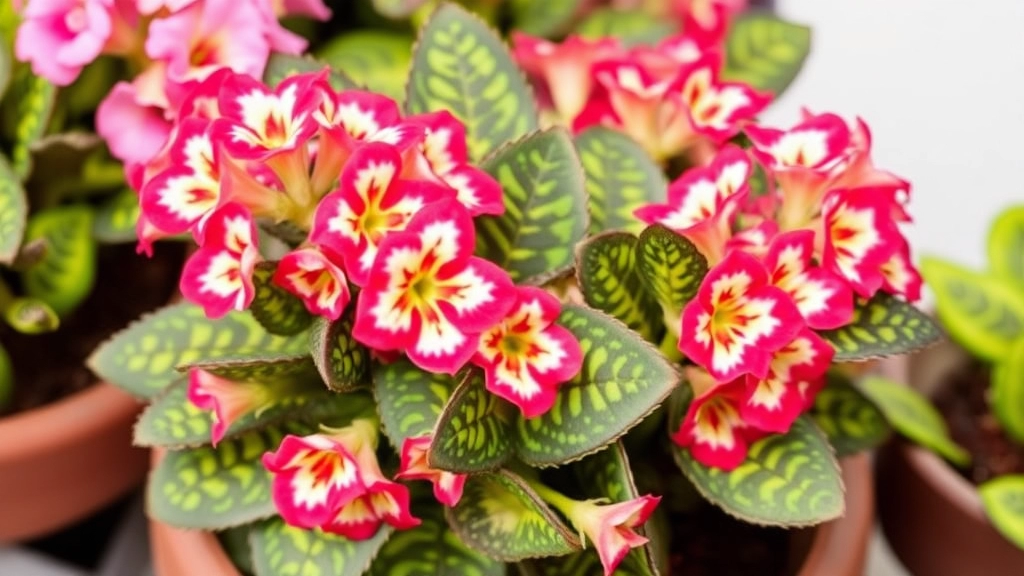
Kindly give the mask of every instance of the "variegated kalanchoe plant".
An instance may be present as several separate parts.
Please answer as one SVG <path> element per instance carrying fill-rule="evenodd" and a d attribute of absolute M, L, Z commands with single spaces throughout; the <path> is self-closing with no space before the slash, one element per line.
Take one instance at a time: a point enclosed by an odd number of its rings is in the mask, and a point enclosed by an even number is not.
<path fill-rule="evenodd" d="M 136 426 L 136 443 L 165 450 L 148 483 L 148 511 L 154 519 L 181 527 L 224 531 L 226 542 L 248 541 L 249 552 L 234 553 L 239 566 L 259 574 L 504 574 L 514 566 L 540 574 L 665 574 L 675 514 L 661 497 L 694 488 L 727 512 L 754 523 L 793 526 L 817 524 L 843 514 L 843 488 L 836 457 L 871 446 L 885 436 L 884 418 L 832 364 L 907 352 L 938 337 L 933 324 L 910 305 L 921 285 L 898 225 L 907 220 L 908 183 L 871 165 L 867 125 L 809 111 L 789 130 L 758 126 L 755 116 L 792 80 L 809 46 L 808 30 L 766 15 L 713 12 L 712 29 L 687 24 L 683 33 L 648 45 L 572 36 L 560 43 L 516 34 L 512 51 L 483 22 L 456 5 L 441 4 L 420 30 L 402 106 L 308 60 L 274 59 L 263 81 L 228 69 L 212 72 L 184 99 L 165 148 L 140 167 L 140 245 L 187 232 L 199 244 L 181 273 L 183 301 L 142 319 L 99 348 L 90 361 L 96 373 L 151 402 Z"/>

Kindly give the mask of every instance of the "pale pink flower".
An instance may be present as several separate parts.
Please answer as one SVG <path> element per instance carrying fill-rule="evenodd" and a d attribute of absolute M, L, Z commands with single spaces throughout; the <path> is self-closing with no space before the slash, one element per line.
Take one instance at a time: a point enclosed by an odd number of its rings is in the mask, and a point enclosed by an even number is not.
<path fill-rule="evenodd" d="M 21 15 L 23 20 L 18 30 L 15 45 L 15 55 L 21 61 L 30 62 L 34 73 L 59 86 L 68 85 L 75 80 L 83 67 L 97 58 L 101 53 L 112 32 L 112 13 L 114 6 L 114 0 L 30 0 Z"/>

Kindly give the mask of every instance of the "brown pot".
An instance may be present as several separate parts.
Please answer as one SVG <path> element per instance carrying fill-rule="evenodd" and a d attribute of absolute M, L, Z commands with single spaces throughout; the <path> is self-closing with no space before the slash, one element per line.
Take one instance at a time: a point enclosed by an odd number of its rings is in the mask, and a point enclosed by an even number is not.
<path fill-rule="evenodd" d="M 874 518 L 874 498 L 870 461 L 866 453 L 843 460 L 842 465 L 843 476 L 846 488 L 846 516 L 811 530 L 796 534 L 795 547 L 807 550 L 805 559 L 796 576 L 862 576 Z M 156 576 L 185 576 L 196 574 L 207 576 L 240 576 L 217 540 L 211 533 L 178 529 L 150 520 L 150 538 Z"/>
<path fill-rule="evenodd" d="M 106 383 L 97 384 L 54 403 L 0 419 L 0 543 L 29 539 L 47 534 L 87 516 L 113 501 L 141 483 L 147 469 L 147 451 L 132 446 L 132 428 L 141 406 L 134 398 Z"/>
<path fill-rule="evenodd" d="M 1024 573 L 1024 553 L 1001 536 L 986 517 L 980 497 L 975 487 L 943 460 L 931 452 L 901 440 L 894 440 L 879 453 L 876 477 L 880 520 L 886 537 L 894 553 L 909 570 L 917 576 L 958 576 L 978 574 L 1004 575 Z M 944 376 L 967 360 L 966 354 L 953 344 L 946 343 L 925 351 L 912 358 L 904 372 L 905 381 L 926 394 L 933 394 L 946 380 Z"/>

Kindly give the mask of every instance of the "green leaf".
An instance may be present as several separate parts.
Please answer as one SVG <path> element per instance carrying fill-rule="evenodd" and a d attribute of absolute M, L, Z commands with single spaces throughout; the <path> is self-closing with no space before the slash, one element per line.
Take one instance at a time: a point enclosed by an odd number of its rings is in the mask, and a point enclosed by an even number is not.
<path fill-rule="evenodd" d="M 650 293 L 638 275 L 635 248 L 638 238 L 627 232 L 607 232 L 589 238 L 577 246 L 576 259 L 576 273 L 580 289 L 587 304 L 621 321 L 648 341 L 655 342 L 663 328 L 662 311 L 658 303 Z"/>
<path fill-rule="evenodd" d="M 437 9 L 422 29 L 414 52 L 405 105 L 408 113 L 417 114 L 446 109 L 465 124 L 469 157 L 478 161 L 503 144 L 518 138 L 538 127 L 538 116 L 533 95 L 521 71 L 516 65 L 500 37 L 476 16 L 453 4 L 445 3 Z"/>
<path fill-rule="evenodd" d="M 688 239 L 661 225 L 651 225 L 640 234 L 636 250 L 638 277 L 664 308 L 666 317 L 677 318 L 681 315 L 683 307 L 695 296 L 704 277 L 708 270 L 707 260 Z"/>
<path fill-rule="evenodd" d="M 260 382 L 268 384 L 289 383 L 305 383 L 312 382 L 319 383 L 320 379 L 312 359 L 308 354 L 303 352 L 281 354 L 265 353 L 251 357 L 227 357 L 184 363 L 177 367 L 179 371 L 184 372 L 192 368 L 197 368 L 226 379 L 241 382 Z"/>
<path fill-rule="evenodd" d="M 993 368 L 992 385 L 990 403 L 996 416 L 1005 432 L 1019 443 L 1024 444 L 1024 386 L 1024 336 L 1015 341 L 1008 356 Z"/>
<path fill-rule="evenodd" d="M 16 102 L 16 114 L 17 122 L 15 126 L 14 141 L 11 150 L 11 162 L 14 173 L 24 181 L 32 169 L 31 146 L 44 135 L 54 108 L 56 98 L 57 88 L 48 81 L 31 73 L 28 67 L 22 67 L 19 74 L 14 79 L 9 98 Z"/>
<path fill-rule="evenodd" d="M 637 45 L 653 45 L 679 31 L 679 25 L 671 19 L 664 19 L 640 10 L 618 10 L 611 8 L 599 8 L 590 12 L 589 16 L 578 25 L 575 32 L 585 38 L 598 39 L 608 37 L 618 38 L 625 46 L 630 47 Z"/>
<path fill-rule="evenodd" d="M 447 521 L 460 539 L 472 548 L 494 559 L 509 562 L 532 558 L 563 555 L 580 549 L 580 542 L 575 536 L 522 479 L 507 471 L 474 474 L 468 477 L 464 487 L 463 496 L 455 507 L 446 510 Z"/>
<path fill-rule="evenodd" d="M 370 568 L 368 576 L 393 576 L 397 575 L 414 576 L 456 575 L 461 576 L 506 576 L 505 565 L 466 546 L 447 525 L 440 506 L 435 504 L 424 510 L 413 509 L 413 513 L 422 520 L 419 526 L 394 533 L 381 549 Z"/>
<path fill-rule="evenodd" d="M 14 375 L 13 366 L 9 355 L 1 344 L 0 347 L 0 413 L 4 412 L 13 397 L 14 387 Z"/>
<path fill-rule="evenodd" d="M 696 461 L 689 451 L 672 444 L 671 451 L 678 466 L 703 496 L 729 514 L 749 523 L 792 527 L 818 524 L 841 516 L 844 511 L 844 490 L 838 464 L 825 437 L 805 415 L 796 420 L 787 434 L 769 436 L 751 444 L 745 461 L 732 471 L 706 466 Z M 674 431 L 686 410 L 678 400 L 681 395 L 672 402 L 673 418 L 668 419 Z"/>
<path fill-rule="evenodd" d="M 110 197 L 97 208 L 91 234 L 96 240 L 106 243 L 120 243 L 133 242 L 137 240 L 136 225 L 139 214 L 139 198 L 137 193 L 130 189 L 125 189 Z"/>
<path fill-rule="evenodd" d="M 263 81 L 271 87 L 275 87 L 286 78 L 299 73 L 318 72 L 330 66 L 326 62 L 322 62 L 308 56 L 297 56 L 280 53 L 271 53 L 264 72 Z M 337 90 L 355 89 L 361 87 L 341 72 L 331 69 L 328 79 L 332 87 Z"/>
<path fill-rule="evenodd" d="M 315 529 L 308 530 L 287 525 L 278 517 L 253 527 L 250 539 L 253 556 L 253 565 L 256 576 L 360 576 L 369 568 L 378 552 L 391 535 L 393 529 L 385 524 L 369 539 L 357 541 Z"/>
<path fill-rule="evenodd" d="M 44 302 L 35 298 L 19 297 L 12 300 L 4 311 L 4 320 L 13 328 L 23 334 L 40 334 L 54 331 L 60 326 L 60 320 L 56 313 Z"/>
<path fill-rule="evenodd" d="M 739 16 L 731 25 L 725 46 L 725 63 L 722 78 L 743 82 L 757 89 L 772 92 L 776 97 L 782 94 L 796 77 L 809 53 L 811 45 L 811 31 L 809 27 L 785 21 L 768 12 L 752 11 Z"/>
<path fill-rule="evenodd" d="M 935 294 L 936 306 L 939 319 L 952 338 L 973 355 L 985 360 L 996 362 L 1008 355 L 1012 343 L 1024 334 L 1024 291 L 1008 281 L 989 275 L 977 273 L 941 259 L 925 257 L 921 260 L 920 268 L 922 275 Z"/>
<path fill-rule="evenodd" d="M 11 50 L 11 43 L 1 29 L 0 32 L 0 99 L 1 101 L 10 83 L 12 73 L 13 57 Z"/>
<path fill-rule="evenodd" d="M 318 50 L 318 57 L 345 74 L 356 83 L 372 91 L 384 94 L 400 103 L 405 96 L 405 87 L 410 68 L 413 39 L 404 34 L 375 30 L 358 30 L 340 35 L 330 40 Z"/>
<path fill-rule="evenodd" d="M 404 358 L 389 364 L 376 366 L 373 373 L 373 385 L 384 432 L 395 448 L 400 450 L 406 438 L 430 435 L 457 382 L 453 376 L 426 372 Z"/>
<path fill-rule="evenodd" d="M 406 18 L 427 2 L 427 0 L 372 0 L 373 7 L 379 13 L 389 18 L 396 19 L 401 19 Z"/>
<path fill-rule="evenodd" d="M 564 129 L 556 128 L 534 133 L 498 151 L 483 162 L 482 167 L 503 186 L 506 212 L 499 216 L 483 216 L 476 219 L 477 253 L 503 267 L 517 283 L 542 283 L 573 265 L 573 246 L 584 237 L 587 227 L 586 194 L 580 161 L 570 136 Z"/>
<path fill-rule="evenodd" d="M 879 292 L 869 300 L 858 299 L 855 305 L 853 318 L 850 323 L 838 329 L 819 333 L 835 350 L 834 362 L 860 361 L 909 353 L 933 344 L 941 338 L 940 330 L 928 316 L 912 305 L 887 293 Z"/>
<path fill-rule="evenodd" d="M 286 433 L 309 434 L 315 428 L 290 421 L 285 429 L 273 427 L 247 433 L 235 439 L 222 442 L 215 448 L 207 446 L 185 450 L 167 452 L 151 474 L 147 487 L 147 512 L 152 518 L 178 527 L 214 530 L 240 525 L 274 515 L 276 510 L 271 497 L 271 476 L 263 466 L 260 459 L 265 452 L 275 450 Z"/>
<path fill-rule="evenodd" d="M 208 319 L 201 308 L 189 303 L 177 303 L 145 316 L 113 336 L 94 351 L 87 363 L 91 370 L 103 379 L 137 396 L 150 398 L 180 376 L 177 367 L 220 358 L 243 358 L 255 356 L 302 354 L 308 352 L 308 340 L 304 337 L 283 337 L 269 334 L 248 313 L 232 312 L 219 319 Z"/>
<path fill-rule="evenodd" d="M 482 370 L 471 370 L 455 390 L 435 424 L 428 460 L 431 467 L 454 472 L 469 473 L 495 469 L 507 461 L 513 452 L 513 444 L 504 419 L 509 407 L 503 400 L 485 389 Z"/>
<path fill-rule="evenodd" d="M 572 22 L 584 1 L 580 0 L 548 0 L 544 2 L 537 2 L 533 0 L 512 0 L 509 4 L 513 22 L 513 29 L 534 36 L 550 38 L 566 29 Z"/>
<path fill-rule="evenodd" d="M 641 496 L 636 487 L 626 452 L 621 442 L 616 442 L 607 448 L 586 458 L 575 465 L 574 469 L 578 482 L 585 489 L 587 498 L 605 498 L 614 503 L 635 499 Z M 636 529 L 637 534 L 651 538 L 649 544 L 631 550 L 624 560 L 621 566 L 624 571 L 639 576 L 659 576 L 655 553 L 663 544 L 654 540 L 655 534 L 641 526 Z M 586 553 L 597 556 L 592 550 Z"/>
<path fill-rule="evenodd" d="M 83 205 L 71 205 L 47 209 L 36 213 L 29 218 L 26 231 L 26 242 L 46 237 L 48 250 L 41 262 L 22 273 L 23 286 L 26 294 L 46 302 L 59 316 L 64 317 L 76 309 L 92 290 L 96 269 L 97 246 L 92 234 L 94 214 L 90 207 Z"/>
<path fill-rule="evenodd" d="M 249 310 L 253 316 L 269 333 L 285 336 L 295 335 L 307 329 L 313 323 L 313 317 L 306 308 L 301 299 L 272 281 L 277 262 L 260 262 L 254 269 L 253 279 L 255 294 Z"/>
<path fill-rule="evenodd" d="M 355 306 L 351 304 L 337 321 L 330 321 L 324 318 L 317 319 L 310 333 L 310 347 L 313 359 L 322 379 L 332 391 L 348 391 L 369 383 L 369 373 L 371 360 L 369 351 L 352 337 L 355 314 Z"/>
<path fill-rule="evenodd" d="M 1007 475 L 990 480 L 979 486 L 978 490 L 987 515 L 999 532 L 1008 540 L 1020 549 L 1024 550 L 1024 475 Z"/>
<path fill-rule="evenodd" d="M 252 548 L 249 541 L 253 525 L 245 525 L 237 527 L 230 528 L 220 532 L 216 535 L 219 542 L 231 561 L 239 571 L 245 574 L 253 574 L 254 570 L 252 563 Z"/>
<path fill-rule="evenodd" d="M 634 140 L 619 131 L 595 125 L 580 133 L 575 140 L 585 174 L 591 220 L 590 233 L 594 234 L 607 230 L 622 230 L 636 234 L 641 233 L 645 225 L 641 220 L 633 215 L 635 209 L 646 204 L 663 201 L 666 194 L 668 184 L 662 170 Z"/>
<path fill-rule="evenodd" d="M 580 343 L 584 356 L 582 369 L 577 376 L 560 387 L 552 409 L 542 416 L 530 419 L 518 416 L 514 438 L 520 459 L 531 466 L 553 466 L 579 459 L 612 443 L 656 409 L 678 383 L 679 376 L 673 367 L 651 346 L 619 322 L 598 311 L 583 307 L 565 305 L 558 322 L 570 330 Z"/>
<path fill-rule="evenodd" d="M 28 206 L 25 192 L 18 178 L 4 157 L 0 154 L 0 263 L 9 264 L 13 262 L 17 255 L 24 236 L 28 211 Z"/>
<path fill-rule="evenodd" d="M 829 373 L 827 385 L 817 395 L 810 416 L 815 423 L 826 435 L 830 443 L 840 457 L 871 449 L 883 443 L 890 436 L 890 428 L 884 414 L 879 408 L 844 377 L 837 373 Z"/>
<path fill-rule="evenodd" d="M 861 389 L 882 411 L 891 426 L 899 433 L 924 447 L 932 450 L 959 466 L 966 466 L 970 461 L 970 454 L 951 439 L 946 425 L 941 415 L 925 397 L 910 387 L 875 376 L 868 376 L 861 381 Z"/>
<path fill-rule="evenodd" d="M 134 444 L 142 446 L 158 446 L 172 448 L 191 447 L 210 444 L 213 413 L 195 407 L 187 398 L 188 381 L 173 383 L 163 394 L 153 400 L 142 413 L 134 429 Z M 260 410 L 244 415 L 230 425 L 223 436 L 226 440 L 286 419 L 305 422 L 316 423 L 329 418 L 333 421 L 344 418 L 350 419 L 361 412 L 372 408 L 371 399 L 365 394 L 339 395 L 328 394 L 322 387 L 312 389 L 299 387 L 291 393 L 275 395 L 276 401 Z"/>
<path fill-rule="evenodd" d="M 993 223 L 988 238 L 988 256 L 990 268 L 996 275 L 1012 279 L 1018 283 L 1024 292 L 1024 205 L 1019 205 L 1004 210 Z"/>

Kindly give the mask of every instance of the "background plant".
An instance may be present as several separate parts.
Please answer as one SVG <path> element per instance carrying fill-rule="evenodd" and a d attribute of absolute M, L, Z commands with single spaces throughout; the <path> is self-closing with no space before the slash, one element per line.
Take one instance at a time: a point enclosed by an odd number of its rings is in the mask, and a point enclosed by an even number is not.
<path fill-rule="evenodd" d="M 99 375 L 150 401 L 136 428 L 137 443 L 167 450 L 149 481 L 148 510 L 154 518 L 179 526 L 221 531 L 239 565 L 258 574 L 430 572 L 456 563 L 462 571 L 502 575 L 513 563 L 529 573 L 562 574 L 665 572 L 672 515 L 658 498 L 694 489 L 728 513 L 762 525 L 805 526 L 843 514 L 842 484 L 836 457 L 872 447 L 889 433 L 881 412 L 839 370 L 825 377 L 832 362 L 859 361 L 913 350 L 938 338 L 934 326 L 903 298 L 916 299 L 920 285 L 900 231 L 909 184 L 871 165 L 868 128 L 830 114 L 810 114 L 788 131 L 751 125 L 754 109 L 720 119 L 698 114 L 727 92 L 761 105 L 794 75 L 806 52 L 805 29 L 760 14 L 743 17 L 724 37 L 726 55 L 675 65 L 679 79 L 649 86 L 668 95 L 678 138 L 671 148 L 632 135 L 622 116 L 660 111 L 653 99 L 631 99 L 620 68 L 610 72 L 622 90 L 612 112 L 574 134 L 562 125 L 544 128 L 530 85 L 499 37 L 465 10 L 446 3 L 424 23 L 412 57 L 402 105 L 358 88 L 343 68 L 326 73 L 316 61 L 274 57 L 262 83 L 226 69 L 201 81 L 179 112 L 172 139 L 143 170 L 139 196 L 146 227 L 141 242 L 189 231 L 200 246 L 182 272 L 182 292 L 193 304 L 176 304 L 140 320 L 97 350 L 90 363 Z M 632 49 L 612 40 L 569 39 L 560 46 L 614 43 L 613 66 L 661 69 L 673 41 Z M 741 345 L 723 355 L 701 334 L 705 315 L 742 334 Z M 718 78 L 722 65 L 750 69 L 751 85 Z M 681 97 L 702 78 L 710 99 Z M 403 484 L 398 479 L 429 479 L 434 493 Z M 831 296 L 825 308 L 806 299 L 806 289 Z M 777 46 L 749 53 L 733 47 L 764 41 Z M 756 333 L 745 332 L 740 316 L 758 317 Z M 740 278 L 730 298 L 716 285 Z M 683 474 L 665 473 L 668 454 Z"/>

